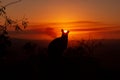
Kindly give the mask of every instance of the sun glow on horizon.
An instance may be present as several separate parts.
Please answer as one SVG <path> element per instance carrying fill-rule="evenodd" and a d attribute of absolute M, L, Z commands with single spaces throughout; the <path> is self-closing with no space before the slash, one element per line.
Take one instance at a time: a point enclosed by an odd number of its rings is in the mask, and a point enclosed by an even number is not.
<path fill-rule="evenodd" d="M 68 31 L 69 30 L 64 30 L 64 33 L 67 33 Z"/>

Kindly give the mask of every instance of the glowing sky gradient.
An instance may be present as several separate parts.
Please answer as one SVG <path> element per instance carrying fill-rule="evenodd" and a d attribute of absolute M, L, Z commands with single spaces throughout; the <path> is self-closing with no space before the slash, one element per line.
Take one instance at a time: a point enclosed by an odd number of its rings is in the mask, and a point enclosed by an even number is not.
<path fill-rule="evenodd" d="M 120 15 L 120 0 L 22 0 L 21 2 L 10 6 L 7 9 L 8 14 L 13 18 L 21 18 L 25 15 L 27 17 L 28 17 L 30 25 L 31 25 L 27 31 L 26 35 L 32 35 L 37 37 L 41 35 L 42 38 L 48 38 L 43 36 L 48 35 L 48 33 L 51 33 L 50 36 L 55 37 L 59 35 L 60 35 L 60 29 L 63 28 L 71 30 L 70 36 L 71 38 L 71 40 L 74 36 L 76 40 L 77 39 L 75 35 L 80 35 L 81 39 L 83 36 L 83 38 L 87 37 L 92 34 L 92 36 L 96 37 L 97 38 L 116 38 L 114 39 L 120 38 Z M 0 0 L 5 4 L 9 2 L 14 1 L 16 0 Z M 49 23 L 49 24 L 43 24 L 41 26 L 41 23 Z M 31 26 L 35 26 L 33 27 L 31 29 Z M 51 34 L 54 33 L 55 33 L 55 35 Z M 55 24 L 50 24 L 51 23 L 53 23 Z M 37 32 L 39 33 L 34 33 Z M 20 35 L 22 35 L 21 33 Z"/>
<path fill-rule="evenodd" d="M 11 14 L 12 17 L 16 17 L 25 15 L 29 18 L 31 22 L 59 22 L 76 21 L 95 21 L 115 23 L 120 23 L 120 15 L 119 17 L 120 11 L 120 0 L 21 0 L 23 1 L 19 3 L 8 7 L 8 11 L 10 15 Z M 4 0 L 2 1 L 4 4 L 16 0 Z"/>

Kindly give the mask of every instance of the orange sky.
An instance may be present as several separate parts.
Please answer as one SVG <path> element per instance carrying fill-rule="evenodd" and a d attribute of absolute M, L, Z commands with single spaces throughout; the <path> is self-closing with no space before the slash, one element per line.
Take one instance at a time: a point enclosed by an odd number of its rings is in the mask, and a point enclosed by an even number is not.
<path fill-rule="evenodd" d="M 20 18 L 24 15 L 30 19 L 28 20 L 32 23 L 51 22 L 64 22 L 81 21 L 93 21 L 109 23 L 116 24 L 120 24 L 120 15 L 119 17 L 120 11 L 120 0 L 34 0 L 36 1 L 30 0 L 22 0 L 21 2 L 10 6 L 8 6 L 7 10 L 10 16 L 11 17 L 16 18 Z M 17 1 L 15 0 L 1 0 L 3 4 L 6 4 L 12 1 Z"/>
<path fill-rule="evenodd" d="M 120 26 L 110 25 L 112 24 L 106 24 L 98 22 L 82 21 L 78 22 L 74 22 L 64 23 L 54 23 L 44 24 L 38 25 L 34 25 L 28 26 L 30 27 L 22 32 L 11 32 L 12 35 L 18 37 L 29 39 L 34 39 L 41 40 L 39 39 L 46 40 L 51 40 L 57 37 L 61 36 L 61 29 L 66 29 L 70 31 L 69 36 L 69 40 L 74 40 L 87 39 L 91 38 L 92 39 L 120 39 Z"/>
<path fill-rule="evenodd" d="M 61 32 L 60 32 L 62 28 L 70 30 L 69 39 L 82 39 L 82 38 L 86 39 L 90 37 L 90 36 L 94 38 L 100 38 L 119 39 L 120 37 L 120 15 L 119 17 L 120 11 L 120 0 L 34 0 L 22 0 L 21 2 L 7 7 L 7 12 L 11 18 L 16 19 L 20 19 L 24 16 L 26 16 L 27 17 L 29 21 L 29 25 L 28 29 L 21 33 L 17 33 L 17 36 L 20 38 L 35 39 L 52 39 L 56 37 L 60 36 Z M 15 0 L 1 0 L 3 4 L 4 5 L 12 1 L 17 1 Z M 16 36 L 15 32 L 11 32 L 11 35 Z"/>

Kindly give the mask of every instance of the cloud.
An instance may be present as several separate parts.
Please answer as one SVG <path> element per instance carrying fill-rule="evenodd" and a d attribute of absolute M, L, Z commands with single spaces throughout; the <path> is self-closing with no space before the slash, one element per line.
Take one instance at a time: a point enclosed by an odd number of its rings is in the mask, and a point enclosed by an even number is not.
<path fill-rule="evenodd" d="M 56 37 L 57 35 L 54 29 L 54 28 L 47 27 L 49 28 L 45 28 L 45 30 L 44 30 L 46 34 L 52 37 Z"/>
<path fill-rule="evenodd" d="M 20 34 L 26 34 L 24 35 L 30 34 L 28 35 L 33 34 L 47 35 L 51 37 L 56 37 L 57 35 L 54 29 L 55 28 L 48 27 L 46 28 L 40 28 L 27 30 L 21 32 L 13 31 L 8 32 L 11 34 L 17 34 L 15 35 Z"/>
<path fill-rule="evenodd" d="M 44 24 L 45 25 L 51 25 L 64 24 L 95 24 L 98 25 L 96 24 L 101 25 L 107 25 L 105 23 L 94 21 L 71 21 L 69 22 L 52 22 Z M 43 26 L 43 25 L 42 24 L 42 26 Z"/>
<path fill-rule="evenodd" d="M 73 22 L 67 22 L 70 23 L 84 23 L 95 24 L 104 24 L 100 22 L 90 21 L 75 21 Z"/>
<path fill-rule="evenodd" d="M 100 35 L 101 38 L 108 39 L 120 39 L 120 30 L 111 30 L 107 31 L 103 31 L 95 32 L 91 32 L 91 35 L 94 35 L 99 37 Z"/>
<path fill-rule="evenodd" d="M 106 31 L 96 32 L 96 33 L 105 35 L 106 34 L 111 35 L 112 34 L 116 35 L 120 35 L 120 30 L 109 30 L 111 31 Z"/>
<path fill-rule="evenodd" d="M 83 29 L 79 28 L 75 29 L 71 29 L 70 31 L 107 31 L 116 30 L 120 30 L 120 27 L 118 26 L 112 26 L 108 27 L 101 27 L 95 28 L 97 27 L 91 28 L 87 28 Z"/>

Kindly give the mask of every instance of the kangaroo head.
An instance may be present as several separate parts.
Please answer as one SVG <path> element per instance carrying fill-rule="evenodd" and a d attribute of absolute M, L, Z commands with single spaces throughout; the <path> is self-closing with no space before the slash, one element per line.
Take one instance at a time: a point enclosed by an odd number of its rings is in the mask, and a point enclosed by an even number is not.
<path fill-rule="evenodd" d="M 70 31 L 66 30 L 61 29 L 62 35 L 62 37 L 68 38 L 68 34 L 69 32 Z"/>

